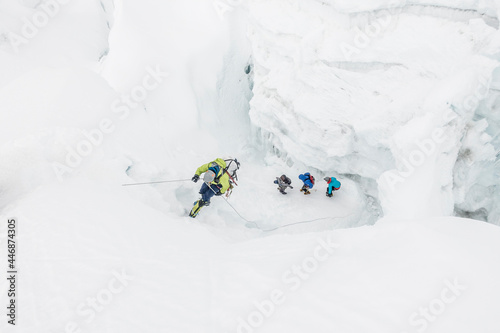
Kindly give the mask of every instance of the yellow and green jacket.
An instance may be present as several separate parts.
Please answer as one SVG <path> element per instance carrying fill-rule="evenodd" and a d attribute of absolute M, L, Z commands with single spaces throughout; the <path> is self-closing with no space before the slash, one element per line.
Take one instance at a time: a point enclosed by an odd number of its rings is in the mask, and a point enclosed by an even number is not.
<path fill-rule="evenodd" d="M 218 158 L 214 161 L 201 166 L 197 169 L 195 174 L 199 176 L 209 170 L 209 168 L 214 167 L 219 169 L 216 175 L 215 180 L 210 184 L 215 184 L 219 186 L 221 193 L 225 193 L 230 186 L 229 180 L 229 176 L 224 170 L 226 167 L 226 163 L 222 158 Z"/>

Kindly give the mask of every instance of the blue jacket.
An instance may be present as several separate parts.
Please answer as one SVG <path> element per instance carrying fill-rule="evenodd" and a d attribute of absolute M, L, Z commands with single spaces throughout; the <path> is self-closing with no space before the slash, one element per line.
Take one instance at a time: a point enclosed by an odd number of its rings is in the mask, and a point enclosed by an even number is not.
<path fill-rule="evenodd" d="M 334 177 L 332 177 L 331 176 L 330 181 L 326 182 L 328 183 L 328 187 L 327 191 L 329 195 L 330 194 L 334 191 L 332 190 L 337 190 L 341 187 L 341 183 Z"/>
<path fill-rule="evenodd" d="M 310 173 L 308 171 L 307 173 L 299 175 L 299 177 L 297 177 L 305 183 L 303 184 L 310 188 L 313 188 L 314 184 L 310 181 L 309 177 Z"/>

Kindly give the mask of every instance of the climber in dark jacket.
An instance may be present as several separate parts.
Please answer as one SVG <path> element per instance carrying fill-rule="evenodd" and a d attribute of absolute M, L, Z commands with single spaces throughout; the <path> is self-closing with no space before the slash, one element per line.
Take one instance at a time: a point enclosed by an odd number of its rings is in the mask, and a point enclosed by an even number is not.
<path fill-rule="evenodd" d="M 276 177 L 276 180 L 273 182 L 278 185 L 278 190 L 283 194 L 288 194 L 285 192 L 286 188 L 290 187 L 292 190 L 293 188 L 291 185 L 291 179 L 287 177 L 287 176 L 283 174 L 281 177 Z"/>

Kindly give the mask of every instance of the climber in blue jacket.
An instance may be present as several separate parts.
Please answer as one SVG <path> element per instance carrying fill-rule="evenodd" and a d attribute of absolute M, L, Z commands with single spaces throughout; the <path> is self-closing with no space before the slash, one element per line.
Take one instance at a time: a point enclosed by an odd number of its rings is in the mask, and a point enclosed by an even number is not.
<path fill-rule="evenodd" d="M 307 173 L 301 174 L 298 178 L 303 181 L 304 184 L 300 191 L 305 193 L 303 194 L 306 195 L 310 194 L 310 192 L 309 190 L 313 188 L 315 180 L 313 176 L 308 172 Z"/>
<path fill-rule="evenodd" d="M 326 196 L 331 197 L 332 197 L 334 191 L 340 190 L 341 184 L 335 177 L 326 177 L 323 179 L 327 182 L 328 186 L 326 192 Z"/>

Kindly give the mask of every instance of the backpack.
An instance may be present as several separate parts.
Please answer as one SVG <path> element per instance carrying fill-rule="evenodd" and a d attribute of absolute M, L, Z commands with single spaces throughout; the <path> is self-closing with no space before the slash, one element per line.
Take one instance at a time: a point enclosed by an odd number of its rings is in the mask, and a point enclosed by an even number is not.
<path fill-rule="evenodd" d="M 224 173 L 224 169 L 220 174 L 221 167 L 222 168 L 216 161 L 210 163 L 210 167 L 207 169 L 214 172 L 215 174 L 214 182 L 218 183 L 220 178 Z"/>
<path fill-rule="evenodd" d="M 314 186 L 315 183 L 315 179 L 310 173 L 309 175 L 309 179 Z"/>
<path fill-rule="evenodd" d="M 286 176 L 287 175 L 281 175 L 283 176 L 279 177 L 284 184 L 290 185 L 291 183 L 291 179 Z"/>

